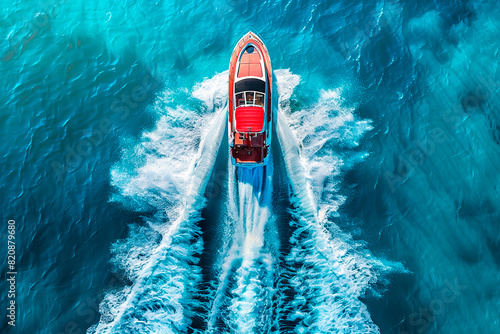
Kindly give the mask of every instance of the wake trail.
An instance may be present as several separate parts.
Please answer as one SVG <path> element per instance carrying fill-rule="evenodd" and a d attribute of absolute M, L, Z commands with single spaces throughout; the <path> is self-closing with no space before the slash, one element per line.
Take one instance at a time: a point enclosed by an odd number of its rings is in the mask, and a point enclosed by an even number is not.
<path fill-rule="evenodd" d="M 345 199 L 339 193 L 337 183 L 343 169 L 358 161 L 362 161 L 365 154 L 353 152 L 363 134 L 371 128 L 369 121 L 356 119 L 352 109 L 341 107 L 339 91 L 323 91 L 317 104 L 313 108 L 291 112 L 290 99 L 294 89 L 300 83 L 300 77 L 287 70 L 279 70 L 275 72 L 278 81 L 279 109 L 277 120 L 277 135 L 283 154 L 292 194 L 291 198 L 293 219 L 291 225 L 293 233 L 290 239 L 291 251 L 286 255 L 283 275 L 285 282 L 280 288 L 289 296 L 284 303 L 280 323 L 291 332 L 332 333 L 379 333 L 379 329 L 373 322 L 366 306 L 359 300 L 367 293 L 377 294 L 372 289 L 375 283 L 384 281 L 384 274 L 391 269 L 376 258 L 333 223 L 338 208 Z M 345 150 L 341 155 L 334 148 L 340 146 Z"/>
<path fill-rule="evenodd" d="M 272 308 L 274 291 L 274 283 L 277 272 L 275 257 L 279 247 L 277 239 L 271 237 L 276 228 L 274 219 L 271 212 L 272 178 L 272 162 L 271 159 L 266 167 L 240 168 L 230 165 L 230 173 L 229 184 L 231 196 L 229 208 L 232 212 L 227 221 L 227 239 L 232 241 L 222 255 L 222 264 L 216 288 L 216 293 L 209 317 L 208 328 L 208 333 L 219 333 L 223 332 L 240 333 L 269 332 L 273 322 Z"/>
<path fill-rule="evenodd" d="M 129 238 L 114 245 L 116 253 L 114 261 L 120 269 L 126 273 L 132 284 L 118 291 L 108 293 L 100 304 L 101 320 L 89 329 L 88 333 L 187 333 L 198 306 L 196 295 L 202 280 L 201 269 L 197 264 L 203 249 L 202 232 L 197 223 L 201 220 L 201 212 L 206 202 L 204 194 L 224 133 L 228 108 L 222 98 L 227 75 L 223 73 L 196 87 L 193 97 L 203 100 L 205 105 L 216 110 L 213 114 L 202 114 L 186 108 L 172 108 L 162 104 L 155 106 L 163 115 L 155 131 L 145 134 L 142 143 L 132 149 L 121 164 L 117 165 L 113 173 L 115 184 L 121 191 L 117 199 L 133 207 L 142 205 L 163 208 L 146 226 L 132 228 Z M 143 157 L 143 167 L 137 168 L 126 159 Z M 153 241 L 156 233 L 160 240 L 156 245 Z M 130 165 L 134 166 L 130 172 Z"/>
<path fill-rule="evenodd" d="M 374 286 L 384 286 L 386 274 L 398 266 L 376 258 L 334 223 L 338 209 L 345 200 L 339 188 L 339 181 L 345 171 L 363 159 L 367 154 L 356 149 L 364 133 L 371 129 L 370 121 L 357 119 L 353 109 L 342 106 L 339 90 L 322 90 L 319 101 L 309 109 L 292 111 L 290 105 L 291 97 L 301 78 L 287 70 L 277 70 L 276 74 L 279 100 L 275 129 L 289 184 L 291 221 L 285 226 L 278 226 L 278 219 L 273 212 L 273 160 L 278 156 L 273 151 L 266 167 L 240 168 L 227 161 L 229 174 L 222 185 L 227 191 L 227 200 L 221 203 L 224 214 L 218 217 L 216 229 L 221 235 L 221 246 L 208 275 L 212 277 L 207 282 L 199 264 L 204 252 L 202 231 L 199 225 L 202 209 L 206 206 L 205 192 L 222 142 L 227 121 L 227 71 L 206 80 L 196 87 L 191 97 L 179 98 L 169 91 L 161 97 L 154 108 L 161 116 L 156 130 L 144 134 L 139 144 L 126 145 L 123 159 L 112 171 L 113 184 L 120 192 L 112 199 L 139 211 L 158 210 L 146 225 L 132 225 L 129 238 L 113 244 L 113 263 L 133 284 L 122 289 L 108 293 L 100 305 L 101 320 L 87 332 L 94 333 L 187 333 L 200 326 L 208 333 L 378 333 L 365 304 L 359 300 L 368 294 L 377 296 Z M 177 100 L 188 101 L 193 98 L 203 101 L 206 113 L 182 106 L 171 107 L 170 102 Z M 198 324 L 191 324 L 194 318 L 202 321 Z M 281 255 L 281 242 L 286 245 Z"/>

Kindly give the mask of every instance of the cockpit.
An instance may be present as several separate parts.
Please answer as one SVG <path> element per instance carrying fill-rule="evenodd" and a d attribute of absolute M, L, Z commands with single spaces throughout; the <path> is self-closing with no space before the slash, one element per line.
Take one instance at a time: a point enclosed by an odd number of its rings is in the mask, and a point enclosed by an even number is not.
<path fill-rule="evenodd" d="M 265 81 L 258 79 L 245 79 L 236 82 L 235 87 L 235 92 L 236 108 L 242 106 L 255 106 L 264 107 L 265 97 Z"/>

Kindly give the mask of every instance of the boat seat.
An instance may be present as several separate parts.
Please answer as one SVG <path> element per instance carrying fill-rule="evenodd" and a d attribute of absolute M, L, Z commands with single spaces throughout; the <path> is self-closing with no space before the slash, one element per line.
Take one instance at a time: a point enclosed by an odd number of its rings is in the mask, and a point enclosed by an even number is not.
<path fill-rule="evenodd" d="M 264 119 L 265 113 L 263 107 L 252 106 L 247 107 L 242 107 L 236 108 L 235 115 L 236 127 L 236 131 L 241 133 L 254 132 L 261 132 L 264 127 Z"/>

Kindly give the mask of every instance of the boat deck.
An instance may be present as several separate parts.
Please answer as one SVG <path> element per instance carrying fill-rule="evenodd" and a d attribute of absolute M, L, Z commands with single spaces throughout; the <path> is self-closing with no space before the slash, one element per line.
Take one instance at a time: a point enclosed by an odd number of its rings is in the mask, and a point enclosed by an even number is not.
<path fill-rule="evenodd" d="M 261 163 L 264 159 L 267 149 L 264 147 L 253 147 L 249 148 L 247 147 L 241 146 L 233 148 L 232 153 L 233 157 L 237 163 Z"/>
<path fill-rule="evenodd" d="M 249 50 L 253 50 L 252 54 L 247 51 L 250 49 L 246 49 L 241 57 L 238 72 L 238 78 L 250 76 L 259 77 L 263 77 L 262 67 L 260 61 L 260 55 L 253 47 Z"/>

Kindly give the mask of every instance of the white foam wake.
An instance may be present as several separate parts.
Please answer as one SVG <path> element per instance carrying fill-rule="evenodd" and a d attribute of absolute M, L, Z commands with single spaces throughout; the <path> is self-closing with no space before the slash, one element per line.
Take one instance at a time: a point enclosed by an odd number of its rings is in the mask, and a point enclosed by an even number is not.
<path fill-rule="evenodd" d="M 345 199 L 338 194 L 337 184 L 341 171 L 346 168 L 346 159 L 359 160 L 364 154 L 340 154 L 335 151 L 339 147 L 348 149 L 356 147 L 363 134 L 371 128 L 369 121 L 357 119 L 352 110 L 341 106 L 339 91 L 323 91 L 319 100 L 312 108 L 291 112 L 289 100 L 295 87 L 301 78 L 287 70 L 279 70 L 275 72 L 277 79 L 279 98 L 279 109 L 277 123 L 277 134 L 283 154 L 293 194 L 291 201 L 294 207 L 292 224 L 293 232 L 290 242 L 292 249 L 286 260 L 288 269 L 286 275 L 293 290 L 293 297 L 291 302 L 287 304 L 286 320 L 293 324 L 294 332 L 327 333 L 379 333 L 378 327 L 372 322 L 367 307 L 358 299 L 364 296 L 372 284 L 383 278 L 383 271 L 390 270 L 382 262 L 376 259 L 337 227 L 332 221 L 339 207 Z"/>
<path fill-rule="evenodd" d="M 227 109 L 223 96 L 227 96 L 227 73 L 222 73 L 195 87 L 193 97 L 201 99 L 207 107 L 205 111 L 181 107 L 169 107 L 171 94 L 166 94 L 156 102 L 155 109 L 161 116 L 154 131 L 144 134 L 140 143 L 125 150 L 123 159 L 112 171 L 113 183 L 121 193 L 115 199 L 134 207 L 154 207 L 160 209 L 147 226 L 133 227 L 129 238 L 114 245 L 115 256 L 114 261 L 127 275 L 133 284 L 119 291 L 107 294 L 100 306 L 101 318 L 99 323 L 89 329 L 88 333 L 166 333 L 187 332 L 197 302 L 193 299 L 201 279 L 200 269 L 197 265 L 203 246 L 200 229 L 197 223 L 201 219 L 200 212 L 205 203 L 204 193 L 225 130 Z M 151 238 L 156 232 L 159 242 Z"/>
<path fill-rule="evenodd" d="M 271 159 L 266 167 L 248 168 L 236 168 L 230 165 L 230 190 L 232 195 L 230 199 L 232 213 L 227 222 L 228 226 L 226 239 L 231 240 L 229 247 L 223 254 L 222 266 L 218 280 L 216 294 L 209 318 L 208 333 L 219 333 L 227 330 L 233 333 L 244 333 L 269 332 L 274 320 L 272 316 L 272 298 L 274 293 L 273 286 L 276 272 L 275 253 L 279 247 L 277 238 L 270 238 L 271 230 L 275 230 L 274 220 L 271 211 L 272 177 L 272 163 Z"/>

